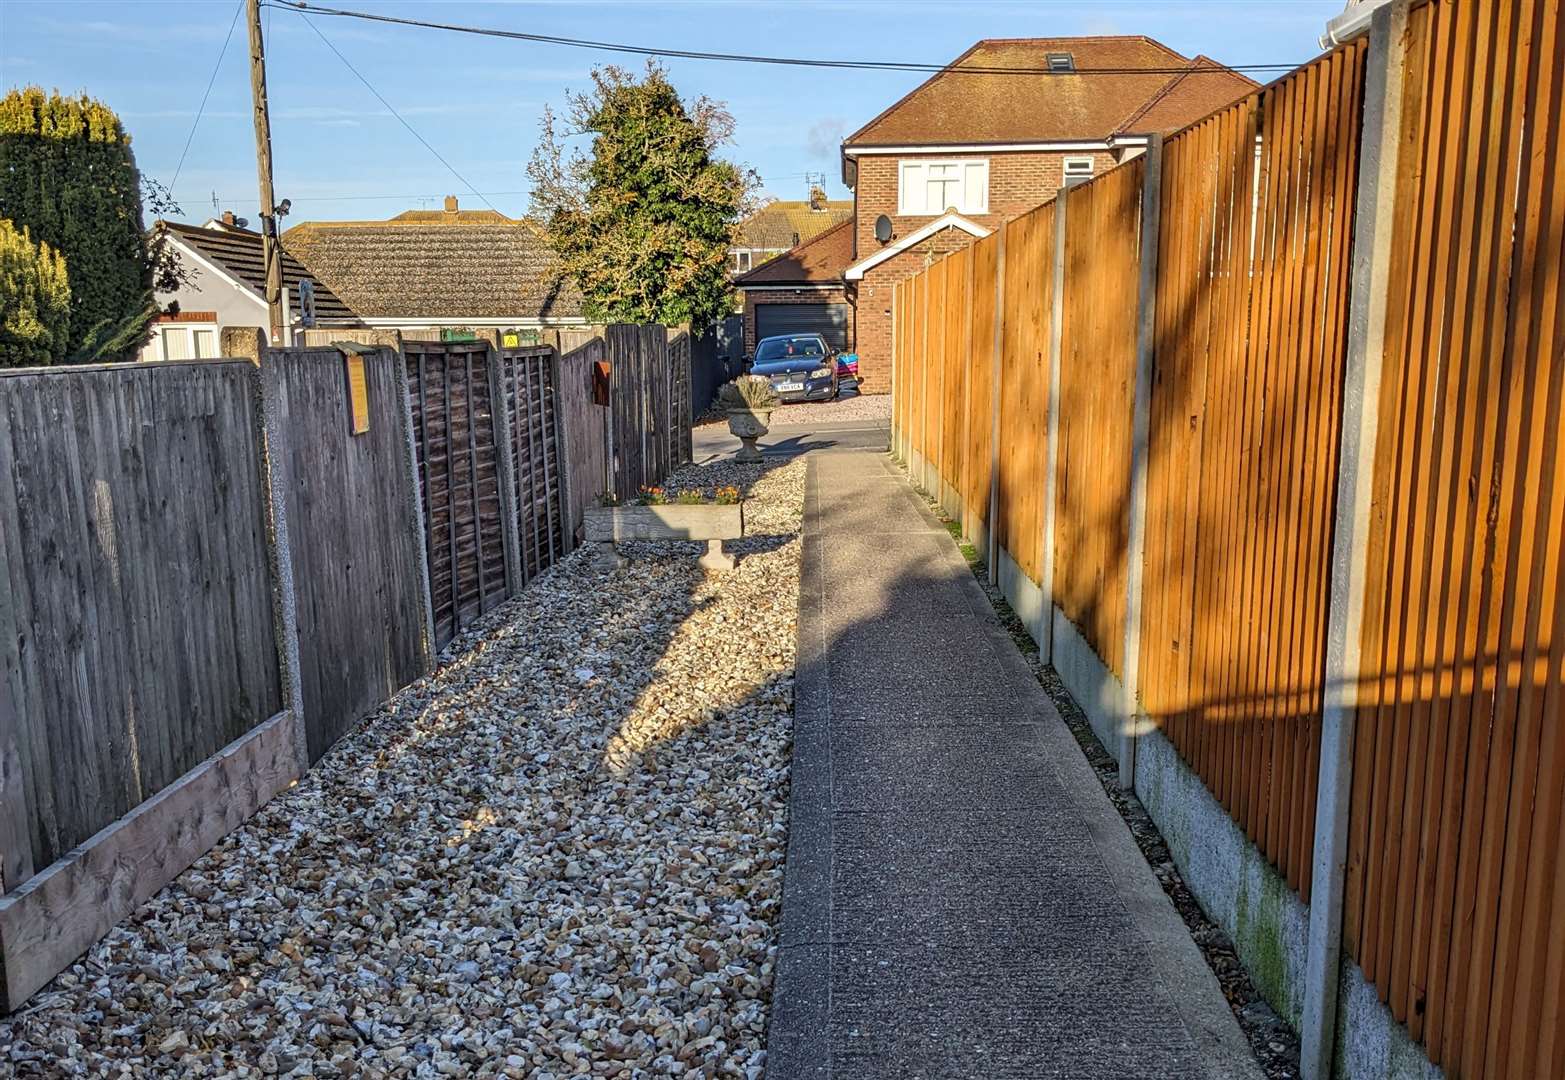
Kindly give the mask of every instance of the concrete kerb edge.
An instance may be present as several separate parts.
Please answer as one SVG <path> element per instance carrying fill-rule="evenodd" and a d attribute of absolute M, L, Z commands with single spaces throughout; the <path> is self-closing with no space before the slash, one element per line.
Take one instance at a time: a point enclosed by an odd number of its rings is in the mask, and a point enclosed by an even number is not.
<path fill-rule="evenodd" d="M 830 692 L 824 608 L 825 581 L 820 534 L 810 526 L 819 518 L 817 461 L 810 456 L 806 465 L 804 535 L 800 574 L 792 756 L 790 764 L 789 831 L 784 873 L 782 918 L 767 1039 L 768 1076 L 781 1078 L 830 1077 L 831 1071 L 829 1034 L 832 823 L 831 819 Z"/>

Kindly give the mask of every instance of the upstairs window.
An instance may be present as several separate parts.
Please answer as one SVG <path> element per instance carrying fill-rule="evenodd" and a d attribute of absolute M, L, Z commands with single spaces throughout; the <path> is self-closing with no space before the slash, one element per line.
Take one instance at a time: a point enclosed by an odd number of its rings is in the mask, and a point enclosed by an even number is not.
<path fill-rule="evenodd" d="M 945 161 L 904 161 L 899 163 L 898 215 L 907 216 L 937 216 L 951 210 L 965 214 L 983 214 L 988 212 L 988 191 L 989 163 L 986 159 Z"/>
<path fill-rule="evenodd" d="M 749 250 L 737 249 L 732 252 L 732 268 L 734 272 L 741 273 L 748 272 L 752 267 L 752 256 Z"/>
<path fill-rule="evenodd" d="M 1068 188 L 1084 183 L 1093 177 L 1095 165 L 1093 157 L 1068 157 L 1063 160 L 1063 186 Z"/>
<path fill-rule="evenodd" d="M 1047 57 L 1048 70 L 1052 73 L 1066 73 L 1075 71 L 1073 56 L 1070 52 L 1063 53 L 1050 53 Z"/>

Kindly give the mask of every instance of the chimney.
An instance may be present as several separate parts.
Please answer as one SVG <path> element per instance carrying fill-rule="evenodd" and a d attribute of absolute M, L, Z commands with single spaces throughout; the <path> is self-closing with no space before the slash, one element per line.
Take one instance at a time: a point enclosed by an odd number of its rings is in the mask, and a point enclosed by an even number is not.
<path fill-rule="evenodd" d="M 825 212 L 827 209 L 827 195 L 823 188 L 819 186 L 812 186 L 810 190 L 809 199 L 809 207 L 812 212 Z"/>
<path fill-rule="evenodd" d="M 234 211 L 229 210 L 222 211 L 221 220 L 223 224 L 230 227 L 235 226 L 236 222 Z"/>
<path fill-rule="evenodd" d="M 444 209 L 446 213 L 454 214 L 458 212 L 458 198 L 453 195 L 447 195 L 444 200 Z"/>

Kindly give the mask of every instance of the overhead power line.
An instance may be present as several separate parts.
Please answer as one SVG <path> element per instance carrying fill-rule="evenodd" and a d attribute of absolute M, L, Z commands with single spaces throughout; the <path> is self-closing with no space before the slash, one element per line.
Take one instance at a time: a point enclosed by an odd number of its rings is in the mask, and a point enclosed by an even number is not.
<path fill-rule="evenodd" d="M 337 57 L 402 125 L 460 182 L 474 195 L 480 199 L 492 210 L 497 210 L 489 200 L 442 156 L 391 104 L 328 39 L 306 14 L 304 20 L 323 42 Z"/>
<path fill-rule="evenodd" d="M 234 14 L 202 98 L 169 186 L 171 190 L 177 182 L 212 90 L 239 16 L 244 7 L 245 0 L 239 0 L 235 7 Z"/>
<path fill-rule="evenodd" d="M 1201 69 L 1188 64 L 1159 67 L 1116 67 L 1078 68 L 1062 72 L 1045 66 L 1024 68 L 977 65 L 955 67 L 945 64 L 898 61 L 820 59 L 699 51 L 636 45 L 437 22 L 359 11 L 318 6 L 301 0 L 263 0 L 266 6 L 293 10 L 299 12 L 466 34 L 636 55 L 811 68 L 960 74 L 967 75 L 1112 75 L 1185 74 L 1207 70 L 1286 72 L 1300 66 L 1295 63 L 1225 65 L 1221 68 Z"/>

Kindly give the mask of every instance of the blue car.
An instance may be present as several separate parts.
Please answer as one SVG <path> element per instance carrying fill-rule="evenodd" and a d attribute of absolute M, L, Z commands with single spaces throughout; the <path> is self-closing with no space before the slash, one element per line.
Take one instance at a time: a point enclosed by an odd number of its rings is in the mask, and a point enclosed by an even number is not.
<path fill-rule="evenodd" d="M 835 399 L 839 390 L 838 368 L 832 350 L 820 334 L 791 334 L 764 338 L 758 343 L 750 372 L 755 375 L 767 377 L 782 402 L 819 401 Z"/>

